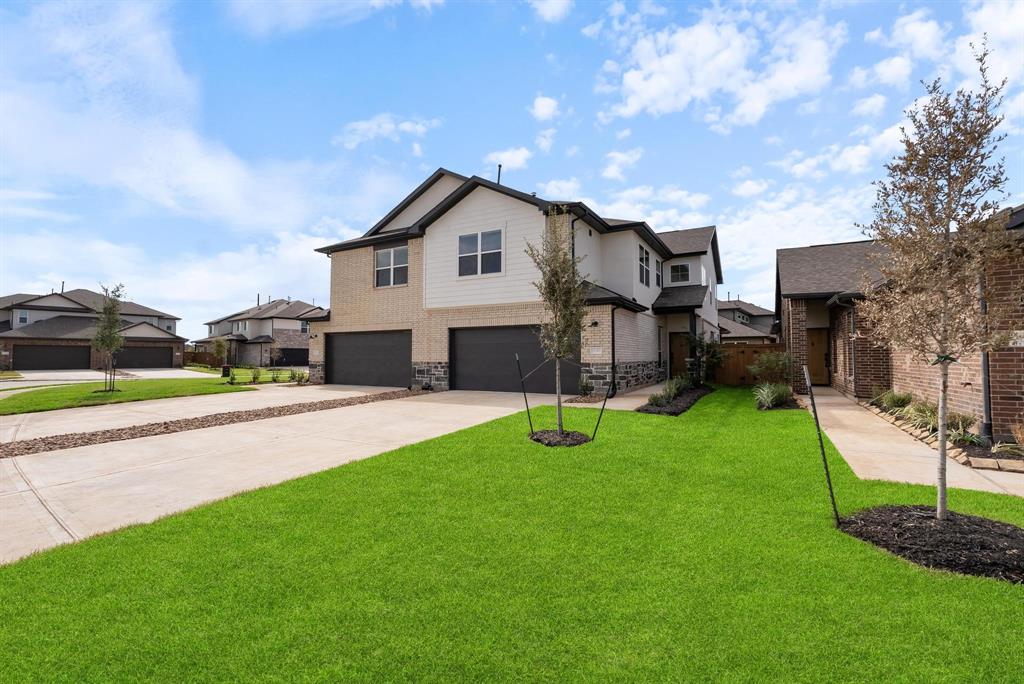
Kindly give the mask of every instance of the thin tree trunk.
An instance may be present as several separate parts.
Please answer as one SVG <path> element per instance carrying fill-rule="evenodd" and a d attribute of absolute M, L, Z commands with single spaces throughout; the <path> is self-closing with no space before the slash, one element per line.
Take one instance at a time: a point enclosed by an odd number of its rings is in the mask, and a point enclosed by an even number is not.
<path fill-rule="evenodd" d="M 555 368 L 556 372 L 555 376 L 556 386 L 556 402 L 557 424 L 557 431 L 559 435 L 563 435 L 562 398 L 560 364 L 560 359 L 556 358 L 555 361 Z"/>
<path fill-rule="evenodd" d="M 937 495 L 936 518 L 942 520 L 946 517 L 947 507 L 947 480 L 946 471 L 948 422 L 948 377 L 949 363 L 944 361 L 940 365 L 940 393 L 939 397 L 938 434 L 939 457 L 937 475 Z"/>

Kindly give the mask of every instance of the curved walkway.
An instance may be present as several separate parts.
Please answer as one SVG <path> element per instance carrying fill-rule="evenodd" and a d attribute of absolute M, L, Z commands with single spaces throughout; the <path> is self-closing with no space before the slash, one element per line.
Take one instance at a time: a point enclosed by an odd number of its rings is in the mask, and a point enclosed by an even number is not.
<path fill-rule="evenodd" d="M 866 410 L 851 399 L 833 389 L 821 387 L 814 389 L 821 427 L 856 475 L 862 479 L 885 480 L 935 486 L 938 452 L 898 428 Z M 1024 496 L 1024 475 L 1010 472 L 973 469 L 947 457 L 947 485 L 953 487 Z"/>

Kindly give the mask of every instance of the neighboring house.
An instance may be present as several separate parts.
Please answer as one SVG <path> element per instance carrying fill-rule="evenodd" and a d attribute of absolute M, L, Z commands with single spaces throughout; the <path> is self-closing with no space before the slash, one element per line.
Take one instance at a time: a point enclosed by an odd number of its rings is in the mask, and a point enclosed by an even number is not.
<path fill-rule="evenodd" d="M 602 218 L 581 202 L 553 202 L 477 177 L 468 178 L 440 168 L 363 236 L 319 249 L 331 258 L 331 308 L 323 320 L 311 322 L 310 372 L 313 382 L 393 386 L 430 385 L 436 389 L 520 390 L 515 354 L 525 375 L 544 361 L 535 330 L 545 313 L 534 283 L 540 275 L 525 251 L 527 244 L 539 245 L 546 229 L 566 232 L 587 282 L 587 324 L 582 334 L 580 365 L 563 364 L 563 388 L 575 393 L 581 375 L 601 390 L 615 377 L 620 389 L 651 384 L 687 370 L 697 335 L 718 338 L 716 286 L 723 281 L 715 227 L 656 233 L 645 222 Z M 526 382 L 529 391 L 553 392 L 553 364 L 549 363 Z"/>
<path fill-rule="evenodd" d="M 195 351 L 213 353 L 215 340 L 220 337 L 226 341 L 227 363 L 259 366 L 277 365 L 288 366 L 306 366 L 309 361 L 309 318 L 319 318 L 327 312 L 323 309 L 299 300 L 276 299 L 236 313 L 205 323 L 208 329 L 208 337 L 194 341 Z M 281 352 L 279 358 L 273 360 L 272 355 L 275 348 Z"/>
<path fill-rule="evenodd" d="M 753 328 L 747 324 L 719 315 L 719 326 L 721 333 L 721 341 L 725 344 L 770 344 L 776 342 L 776 337 L 769 332 Z"/>
<path fill-rule="evenodd" d="M 793 358 L 794 388 L 806 392 L 801 369 L 806 363 L 814 385 L 828 385 L 857 398 L 869 398 L 879 388 L 890 388 L 934 401 L 938 394 L 938 371 L 904 351 L 888 349 L 873 342 L 868 322 L 857 313 L 865 274 L 872 284 L 882 281 L 872 256 L 882 254 L 882 247 L 871 240 L 777 250 L 776 307 L 780 322 L 781 340 Z M 1024 421 L 1024 302 L 1017 301 L 1017 313 L 1010 322 L 1016 338 L 1012 346 L 991 352 L 989 378 L 983 378 L 979 354 L 961 360 L 950 368 L 950 409 L 973 415 L 980 420 L 983 415 L 983 388 L 988 384 L 992 410 L 993 433 L 998 437 L 1008 435 L 1011 424 Z M 994 264 L 990 271 L 990 296 L 995 297 L 1024 280 L 1024 265 L 1017 263 Z M 1024 204 L 1009 212 L 1008 230 L 1024 228 Z"/>
<path fill-rule="evenodd" d="M 102 356 L 90 346 L 95 334 L 104 299 L 102 294 L 83 288 L 45 295 L 17 294 L 0 297 L 0 367 L 15 370 L 85 369 L 102 367 Z M 152 368 L 181 366 L 185 339 L 175 334 L 178 317 L 129 301 L 122 301 L 120 311 L 125 346 L 116 356 L 117 368 Z"/>
<path fill-rule="evenodd" d="M 771 343 L 776 341 L 776 337 L 772 332 L 775 320 L 775 312 L 737 298 L 718 301 L 719 319 L 719 326 L 722 330 L 722 342 L 727 343 Z"/>

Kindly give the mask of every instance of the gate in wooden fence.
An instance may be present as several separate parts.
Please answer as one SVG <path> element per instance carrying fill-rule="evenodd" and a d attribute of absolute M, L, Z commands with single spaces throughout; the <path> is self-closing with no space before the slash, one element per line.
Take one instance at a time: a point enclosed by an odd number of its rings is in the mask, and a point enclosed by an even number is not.
<path fill-rule="evenodd" d="M 773 352 L 784 352 L 784 344 L 725 344 L 721 346 L 723 359 L 721 367 L 717 370 L 715 380 L 720 383 L 730 385 L 753 385 L 755 381 L 748 370 L 748 366 L 752 365 L 761 354 Z"/>

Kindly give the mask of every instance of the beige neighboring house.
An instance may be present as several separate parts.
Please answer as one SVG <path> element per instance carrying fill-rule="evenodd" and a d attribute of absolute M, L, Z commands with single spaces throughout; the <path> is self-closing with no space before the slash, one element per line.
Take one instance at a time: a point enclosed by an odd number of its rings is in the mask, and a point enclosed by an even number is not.
<path fill-rule="evenodd" d="M 778 337 L 772 332 L 775 320 L 774 312 L 737 298 L 718 301 L 719 323 L 723 343 L 767 344 L 776 342 Z"/>
<path fill-rule="evenodd" d="M 208 329 L 208 337 L 193 342 L 196 351 L 213 353 L 216 339 L 221 338 L 226 342 L 227 362 L 233 365 L 269 366 L 273 364 L 283 366 L 306 366 L 308 362 L 309 340 L 309 320 L 327 314 L 324 309 L 299 300 L 277 299 L 205 323 Z M 280 350 L 279 358 L 273 360 L 272 355 L 275 349 Z"/>
<path fill-rule="evenodd" d="M 582 375 L 601 391 L 614 379 L 619 389 L 649 385 L 689 369 L 698 335 L 719 339 L 716 287 L 723 279 L 715 226 L 656 233 L 645 221 L 603 218 L 580 201 L 550 201 L 488 180 L 439 169 L 361 237 L 318 249 L 331 260 L 331 308 L 322 320 L 311 320 L 310 372 L 313 382 L 389 386 L 429 385 L 436 389 L 519 391 L 516 354 L 524 374 L 544 362 L 535 327 L 543 320 L 543 307 L 534 284 L 540 274 L 525 252 L 527 244 L 539 245 L 546 230 L 567 231 L 587 282 L 588 315 L 581 341 L 579 367 L 566 363 L 562 387 L 575 393 Z M 527 380 L 527 391 L 553 392 L 554 364 L 548 363 Z"/>
<path fill-rule="evenodd" d="M 91 347 L 104 301 L 104 295 L 84 288 L 61 292 L 42 295 L 21 293 L 0 297 L 0 368 L 20 370 L 54 370 L 102 368 L 102 355 Z M 125 339 L 124 348 L 115 356 L 118 368 L 147 368 L 178 367 L 182 365 L 185 339 L 175 334 L 178 317 L 129 301 L 123 301 L 120 308 L 121 332 Z"/>

